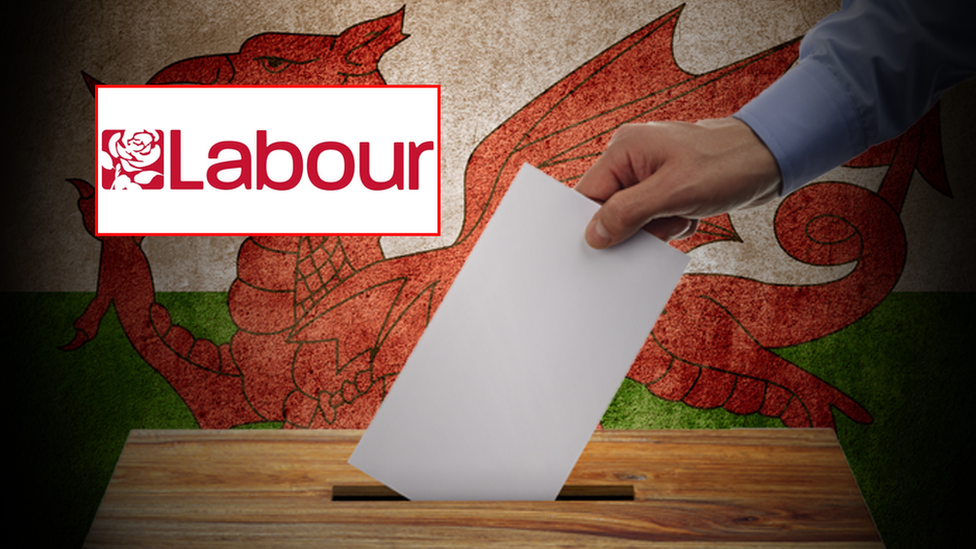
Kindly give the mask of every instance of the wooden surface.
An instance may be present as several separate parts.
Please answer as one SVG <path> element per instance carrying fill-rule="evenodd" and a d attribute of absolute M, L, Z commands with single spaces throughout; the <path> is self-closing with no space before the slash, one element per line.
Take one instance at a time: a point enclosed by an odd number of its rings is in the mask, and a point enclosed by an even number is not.
<path fill-rule="evenodd" d="M 332 487 L 377 486 L 374 480 L 346 463 L 362 432 L 358 431 L 131 431 L 86 542 L 86 547 L 571 547 L 844 547 L 883 547 L 833 431 L 776 429 L 771 430 L 596 431 L 567 482 L 567 486 L 633 486 L 633 501 L 477 502 L 332 501 Z"/>

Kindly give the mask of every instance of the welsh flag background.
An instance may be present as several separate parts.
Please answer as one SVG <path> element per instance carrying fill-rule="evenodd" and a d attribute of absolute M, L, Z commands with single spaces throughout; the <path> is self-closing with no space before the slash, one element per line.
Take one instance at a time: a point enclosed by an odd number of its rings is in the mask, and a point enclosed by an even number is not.
<path fill-rule="evenodd" d="M 10 405 L 14 524 L 42 524 L 28 531 L 32 546 L 80 546 L 130 428 L 365 428 L 522 162 L 529 162 L 572 186 L 603 148 L 620 123 L 728 116 L 788 69 L 796 57 L 799 37 L 840 2 L 554 2 L 263 2 L 238 1 L 133 3 L 114 0 L 99 3 L 61 2 L 13 7 L 5 141 L 12 167 L 3 203 L 2 257 L 3 354 Z M 972 435 L 966 419 L 975 375 L 968 343 L 976 331 L 976 219 L 974 83 L 955 88 L 914 127 L 786 199 L 759 209 L 706 219 L 696 236 L 674 245 L 691 256 L 691 266 L 603 419 L 606 429 L 834 427 L 887 547 L 956 546 L 973 514 Z M 438 238 L 93 238 L 91 185 L 97 168 L 92 87 L 96 84 L 440 84 L 442 88 L 443 235 Z"/>

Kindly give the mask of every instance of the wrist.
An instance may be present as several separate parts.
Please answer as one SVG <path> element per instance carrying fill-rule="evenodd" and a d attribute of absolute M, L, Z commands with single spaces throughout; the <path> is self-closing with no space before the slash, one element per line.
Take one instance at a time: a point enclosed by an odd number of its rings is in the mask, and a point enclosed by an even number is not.
<path fill-rule="evenodd" d="M 734 117 L 718 119 L 701 120 L 695 124 L 708 130 L 719 145 L 717 153 L 722 160 L 722 170 L 731 170 L 724 176 L 738 181 L 740 208 L 746 208 L 761 205 L 774 199 L 781 195 L 783 184 L 782 174 L 776 158 L 769 148 L 760 137 L 746 122 Z"/>

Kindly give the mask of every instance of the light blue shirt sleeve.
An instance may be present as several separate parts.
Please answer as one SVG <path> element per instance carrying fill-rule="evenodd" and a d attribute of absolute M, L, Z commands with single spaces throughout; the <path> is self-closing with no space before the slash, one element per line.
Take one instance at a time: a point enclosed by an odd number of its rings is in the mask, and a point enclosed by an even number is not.
<path fill-rule="evenodd" d="M 798 64 L 734 115 L 752 128 L 776 158 L 782 174 L 784 195 L 858 155 L 871 146 L 899 135 L 926 112 L 946 89 L 976 74 L 976 33 L 973 29 L 976 0 L 845 0 L 842 9 L 821 21 L 801 41 Z"/>

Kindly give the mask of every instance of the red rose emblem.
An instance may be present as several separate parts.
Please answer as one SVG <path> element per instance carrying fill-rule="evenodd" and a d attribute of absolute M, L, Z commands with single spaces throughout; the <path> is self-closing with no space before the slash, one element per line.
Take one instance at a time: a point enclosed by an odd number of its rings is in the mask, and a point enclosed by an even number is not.
<path fill-rule="evenodd" d="M 161 130 L 140 130 L 106 130 L 102 136 L 103 148 L 100 154 L 100 164 L 103 171 L 102 186 L 106 189 L 130 190 L 163 188 L 162 169 L 163 159 L 162 154 L 163 134 Z"/>

